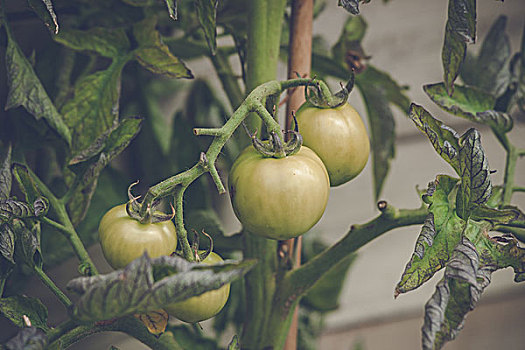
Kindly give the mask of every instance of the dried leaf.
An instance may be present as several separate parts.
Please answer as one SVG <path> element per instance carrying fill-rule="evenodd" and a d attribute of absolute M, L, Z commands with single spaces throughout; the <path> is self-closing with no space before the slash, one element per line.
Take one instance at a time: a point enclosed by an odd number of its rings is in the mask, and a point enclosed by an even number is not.
<path fill-rule="evenodd" d="M 147 328 L 149 332 L 155 335 L 162 334 L 166 329 L 168 322 L 169 316 L 167 312 L 162 309 L 160 309 L 141 314 L 136 314 L 135 317 L 141 321 Z"/>

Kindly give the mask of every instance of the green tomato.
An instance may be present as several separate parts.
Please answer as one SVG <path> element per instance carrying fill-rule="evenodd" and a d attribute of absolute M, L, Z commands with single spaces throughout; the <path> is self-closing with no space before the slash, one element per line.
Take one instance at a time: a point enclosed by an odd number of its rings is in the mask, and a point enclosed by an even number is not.
<path fill-rule="evenodd" d="M 169 314 L 184 322 L 193 323 L 199 322 L 211 318 L 220 312 L 228 300 L 230 289 L 230 285 L 229 283 L 217 289 L 209 291 L 197 296 L 192 297 L 182 301 L 170 304 L 164 308 Z M 212 265 L 222 262 L 223 260 L 218 254 L 211 252 L 201 263 Z"/>
<path fill-rule="evenodd" d="M 303 144 L 311 148 L 322 160 L 329 174 L 331 186 L 337 186 L 345 183 L 356 177 L 363 169 L 367 163 L 370 151 L 370 143 L 366 129 L 361 118 L 355 109 L 347 103 L 337 108 L 317 108 L 306 102 L 299 109 L 296 115 L 300 133 L 303 137 Z"/>
<path fill-rule="evenodd" d="M 329 194 L 329 180 L 327 172 L 320 158 L 309 148 L 302 146 L 298 153 L 282 158 L 265 158 L 255 150 L 253 146 L 249 146 L 238 157 L 231 168 L 229 178 L 229 187 L 232 206 L 237 217 L 248 232 L 272 239 L 284 240 L 299 236 L 309 230 L 322 216 L 326 207 Z"/>
<path fill-rule="evenodd" d="M 113 268 L 118 269 L 123 268 L 132 261 L 141 256 L 146 251 L 151 258 L 153 258 L 165 255 L 169 255 L 176 250 L 177 242 L 177 237 L 175 227 L 170 220 L 158 223 L 151 223 L 143 224 L 127 215 L 126 208 L 126 204 L 122 204 L 110 209 L 103 217 L 99 225 L 99 237 L 103 253 L 107 261 Z"/>

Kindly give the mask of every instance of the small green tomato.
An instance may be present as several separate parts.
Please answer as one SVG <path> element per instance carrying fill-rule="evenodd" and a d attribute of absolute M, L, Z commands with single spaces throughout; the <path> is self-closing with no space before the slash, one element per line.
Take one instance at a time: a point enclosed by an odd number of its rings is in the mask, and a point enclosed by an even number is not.
<path fill-rule="evenodd" d="M 232 205 L 237 217 L 247 231 L 253 234 L 276 240 L 284 240 L 299 236 L 307 231 L 317 223 L 324 213 L 329 195 L 329 180 L 327 172 L 320 158 L 308 147 L 302 146 L 298 153 L 281 158 L 265 157 L 255 150 L 253 146 L 248 146 L 239 156 L 230 170 L 229 179 L 229 188 Z"/>
<path fill-rule="evenodd" d="M 182 301 L 170 304 L 164 308 L 169 314 L 184 322 L 195 323 L 211 318 L 220 312 L 228 300 L 230 289 L 230 284 L 226 284 L 218 289 L 209 291 Z M 211 252 L 201 263 L 212 265 L 224 261 L 218 254 Z"/>
<path fill-rule="evenodd" d="M 99 225 L 99 238 L 103 253 L 108 263 L 115 269 L 119 269 L 124 267 L 132 261 L 141 256 L 147 251 L 148 255 L 153 258 L 165 255 L 169 255 L 176 250 L 177 244 L 177 237 L 175 227 L 170 220 L 158 223 L 149 223 L 143 224 L 127 215 L 126 208 L 126 204 L 122 204 L 110 209 L 103 217 Z"/>
<path fill-rule="evenodd" d="M 370 151 L 370 143 L 366 129 L 359 114 L 348 102 L 336 108 L 318 108 L 306 102 L 298 110 L 296 116 L 300 132 L 303 137 L 303 144 L 311 148 L 322 160 L 329 174 L 331 186 L 337 186 L 345 183 L 356 177 L 363 169 L 367 163 Z"/>

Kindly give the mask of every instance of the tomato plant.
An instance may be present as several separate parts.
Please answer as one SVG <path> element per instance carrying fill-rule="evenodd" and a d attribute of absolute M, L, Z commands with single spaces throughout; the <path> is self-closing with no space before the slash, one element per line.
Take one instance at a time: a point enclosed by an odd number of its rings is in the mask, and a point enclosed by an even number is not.
<path fill-rule="evenodd" d="M 287 239 L 301 235 L 311 228 L 323 215 L 329 197 L 329 181 L 327 172 L 321 160 L 313 151 L 304 146 L 296 154 L 280 158 L 264 157 L 253 146 L 249 146 L 238 157 L 231 168 L 228 182 L 231 200 L 235 214 L 248 232 L 272 239 Z"/>
<path fill-rule="evenodd" d="M 336 108 L 318 108 L 307 102 L 297 111 L 296 116 L 303 139 L 303 143 L 315 152 L 322 160 L 328 172 L 331 186 L 337 186 L 345 183 L 356 177 L 364 168 L 368 160 L 370 149 L 369 138 L 363 122 L 359 114 L 348 102 Z"/>
<path fill-rule="evenodd" d="M 217 289 L 213 290 L 197 296 L 192 297 L 183 301 L 171 304 L 165 307 L 165 310 L 171 315 L 182 321 L 190 323 L 196 323 L 211 318 L 220 312 L 228 300 L 230 289 L 230 285 L 229 283 Z M 211 252 L 201 263 L 211 265 L 223 262 L 223 260 L 219 255 L 214 252 Z"/>
<path fill-rule="evenodd" d="M 98 229 L 100 242 L 102 250 L 107 262 L 115 269 L 119 269 L 124 267 L 132 261 L 141 256 L 146 251 L 151 258 L 172 254 L 176 250 L 177 242 L 177 237 L 175 227 L 171 220 L 155 223 L 141 223 L 137 220 L 130 217 L 126 211 L 126 204 L 121 204 L 111 209 L 103 216 Z"/>
<path fill-rule="evenodd" d="M 478 130 L 471 128 L 462 135 L 409 99 L 408 91 L 376 63 L 394 62 L 402 73 L 408 64 L 394 57 L 400 52 L 422 53 L 418 46 L 368 52 L 363 40 L 368 26 L 358 7 L 365 4 L 389 11 L 379 3 L 366 0 L 326 1 L 333 11 L 348 10 L 340 36 L 312 40 L 312 19 L 323 21 L 324 2 L 308 0 L 223 0 L 219 1 L 85 0 L 0 0 L 0 239 L 0 315 L 11 323 L 1 329 L 5 348 L 65 349 L 96 332 L 123 332 L 156 350 L 224 348 L 225 335 L 239 334 L 227 348 L 296 350 L 315 347 L 320 317 L 338 306 L 337 298 L 354 252 L 391 230 L 412 225 L 420 225 L 414 251 L 394 288 L 396 296 L 418 288 L 444 269 L 426 306 L 422 335 L 424 349 L 439 349 L 456 336 L 496 271 L 512 267 L 515 282 L 525 281 L 525 215 L 512 196 L 524 190 L 517 163 L 525 156 L 525 148 L 512 138 L 525 104 L 525 37 L 518 52 L 512 54 L 510 43 L 520 42 L 515 29 L 510 39 L 504 15 L 496 20 L 482 42 L 475 27 L 485 21 L 474 0 L 449 0 L 447 24 L 434 28 L 424 26 L 424 33 L 445 31 L 442 48 L 433 54 L 442 60 L 443 81 L 423 86 L 424 93 L 444 112 L 491 134 L 504 155 L 492 170 Z M 395 106 L 408 116 L 401 121 L 424 132 L 437 154 L 451 167 L 447 173 L 417 180 L 429 186 L 413 195 L 416 206 L 396 208 L 397 197 L 379 201 L 396 149 Z M 346 232 L 318 232 L 321 238 L 341 234 L 337 244 L 317 243 L 308 249 L 315 231 L 289 241 L 311 228 L 324 213 L 329 192 L 343 198 L 341 188 L 330 188 L 356 177 L 365 165 L 370 151 L 376 213 L 368 221 L 359 224 L 350 204 L 371 202 L 355 193 L 343 200 Z M 212 237 L 212 251 L 231 258 L 220 264 L 194 264 L 198 242 L 187 239 L 201 231 Z M 212 316 L 223 306 L 228 285 L 232 296 L 213 320 L 213 339 L 195 325 L 169 323 L 165 307 L 189 323 Z M 96 245 L 99 225 L 102 250 L 116 271 L 100 275 L 90 246 Z M 357 113 L 346 103 L 355 86 L 363 100 L 370 140 Z M 173 207 L 172 219 L 161 224 L 148 221 L 152 211 L 160 204 Z M 243 227 L 228 233 L 222 224 L 224 214 L 237 215 Z M 127 185 L 140 179 L 135 197 L 128 193 L 132 209 L 128 218 L 123 205 Z M 54 282 L 57 264 L 70 267 L 67 285 Z M 223 175 L 227 173 L 234 213 L 215 195 L 227 193 Z M 287 56 L 289 63 L 287 79 L 278 75 L 278 61 Z M 349 82 L 333 95 L 325 79 Z M 288 130 L 296 110 L 302 137 Z M 41 283 L 55 295 L 58 308 L 38 289 Z M 249 146 L 250 139 L 238 131 L 243 124 L 261 155 Z M 424 14 L 420 11 L 401 11 L 404 17 Z M 435 158 L 424 153 L 424 167 Z M 416 0 L 401 5 L 419 9 Z M 307 88 L 309 103 L 300 109 Z M 473 53 L 466 46 L 473 44 L 482 46 Z M 119 346 L 110 339 L 102 347 Z M 392 38 L 400 32 L 387 28 Z M 48 308 L 53 308 L 53 317 L 48 319 Z"/>

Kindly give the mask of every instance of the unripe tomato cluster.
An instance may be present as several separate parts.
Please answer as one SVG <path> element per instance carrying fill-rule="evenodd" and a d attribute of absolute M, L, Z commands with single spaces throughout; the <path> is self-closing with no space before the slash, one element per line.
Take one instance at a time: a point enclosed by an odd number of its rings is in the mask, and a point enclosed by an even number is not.
<path fill-rule="evenodd" d="M 362 120 L 358 113 L 347 103 L 335 108 L 318 108 L 306 102 L 298 111 L 296 117 L 303 140 L 303 145 L 298 153 L 282 158 L 268 158 L 258 153 L 253 146 L 247 147 L 238 157 L 230 170 L 229 181 L 230 197 L 235 214 L 247 232 L 272 239 L 283 240 L 299 236 L 307 231 L 317 223 L 323 214 L 327 203 L 330 186 L 338 186 L 356 177 L 364 168 L 368 159 L 370 148 L 368 136 Z"/>
<path fill-rule="evenodd" d="M 103 253 L 108 263 L 115 269 L 120 269 L 124 267 L 147 252 L 151 258 L 172 254 L 177 248 L 177 237 L 175 227 L 171 220 L 164 221 L 159 223 L 141 223 L 137 220 L 129 217 L 126 211 L 126 203 L 110 209 L 104 216 L 99 225 L 99 237 Z M 226 284 L 222 287 L 182 301 L 168 305 L 164 308 L 173 316 L 183 321 L 191 323 L 199 322 L 212 317 L 222 310 L 229 296 L 230 284 Z M 224 261 L 218 254 L 211 252 L 202 262 L 206 264 L 214 264 Z"/>
<path fill-rule="evenodd" d="M 369 140 L 363 123 L 357 112 L 348 104 L 335 108 L 318 108 L 306 102 L 297 112 L 297 120 L 303 139 L 303 145 L 297 153 L 281 158 L 264 157 L 252 146 L 247 147 L 234 162 L 229 174 L 229 189 L 234 212 L 247 232 L 271 239 L 285 240 L 301 235 L 315 225 L 324 213 L 328 199 L 330 186 L 338 186 L 356 177 L 366 165 L 370 151 Z M 104 215 L 99 226 L 99 236 L 104 256 L 114 269 L 121 269 L 146 251 L 151 258 L 172 254 L 178 245 L 175 227 L 171 220 L 158 223 L 142 223 L 128 216 L 125 204 L 113 208 Z M 165 309 L 172 315 L 185 322 L 195 323 L 215 316 L 225 305 L 229 295 L 230 283 L 222 287 L 185 300 L 167 305 Z M 222 262 L 222 258 L 212 251 L 202 263 L 207 264 Z"/>

